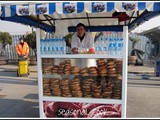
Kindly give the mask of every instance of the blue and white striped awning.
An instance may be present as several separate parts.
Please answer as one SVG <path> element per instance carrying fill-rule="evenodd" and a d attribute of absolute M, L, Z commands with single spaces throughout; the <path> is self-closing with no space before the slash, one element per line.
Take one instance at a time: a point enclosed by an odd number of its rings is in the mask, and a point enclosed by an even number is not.
<path fill-rule="evenodd" d="M 7 17 L 13 16 L 16 14 L 20 16 L 25 16 L 33 14 L 33 15 L 46 14 L 54 14 L 55 12 L 59 14 L 64 14 L 79 13 L 84 12 L 84 11 L 88 13 L 95 13 L 110 12 L 113 10 L 117 11 L 118 12 L 123 12 L 138 11 L 142 11 L 146 10 L 151 11 L 159 11 L 160 9 L 155 3 L 151 2 L 112 2 L 54 2 L 52 3 L 38 3 L 32 4 L 34 3 L 25 4 L 27 3 L 21 4 L 16 4 L 18 5 L 11 4 L 13 5 L 8 5 L 6 4 L 2 5 L 2 15 L 0 16 Z"/>
<path fill-rule="evenodd" d="M 47 31 L 53 31 L 54 25 L 58 24 L 59 20 L 64 20 L 58 25 L 62 25 L 62 27 L 66 25 L 67 27 L 72 26 L 76 26 L 77 23 L 81 22 L 85 24 L 87 26 L 93 26 L 94 30 L 96 26 L 109 26 L 109 30 L 113 26 L 128 25 L 130 29 L 131 28 L 135 27 L 138 23 L 138 25 L 158 15 L 159 15 L 160 7 L 160 2 L 128 2 L 130 1 L 124 2 L 71 2 L 47 2 L 43 1 L 39 2 L 35 2 L 23 2 L 14 4 L 12 3 L 1 4 L 1 11 L 0 15 L 1 15 L 0 19 L 25 24 L 32 26 L 38 26 L 37 20 L 40 20 L 41 27 L 40 25 L 39 27 Z M 118 17 L 113 17 L 114 12 L 122 12 L 126 13 L 129 17 L 130 18 L 125 21 L 120 21 Z M 155 12 L 150 14 L 147 12 L 147 15 L 145 11 L 153 12 Z"/>

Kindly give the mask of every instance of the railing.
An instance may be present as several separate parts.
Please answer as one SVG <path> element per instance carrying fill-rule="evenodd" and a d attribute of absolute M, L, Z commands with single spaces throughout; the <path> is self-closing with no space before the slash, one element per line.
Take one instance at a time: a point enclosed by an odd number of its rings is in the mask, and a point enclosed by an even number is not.
<path fill-rule="evenodd" d="M 148 38 L 144 36 L 140 36 L 136 34 L 129 34 L 129 37 L 139 38 L 141 40 L 136 44 L 135 49 L 143 50 L 141 51 L 145 52 L 144 56 L 144 60 L 143 58 L 144 62 L 148 62 L 148 56 L 145 50 L 146 43 L 150 40 Z M 128 44 L 128 55 L 130 55 L 132 50 L 132 43 L 129 39 Z"/>
<path fill-rule="evenodd" d="M 23 37 L 23 35 L 12 35 L 12 45 L 8 45 L 10 44 L 6 45 L 4 53 L 4 55 L 8 57 L 9 61 L 17 61 L 17 58 L 18 56 L 16 52 L 16 46 L 19 41 L 19 38 Z M 33 56 L 34 55 L 34 51 L 30 48 L 30 51 L 29 56 Z M 1 49 L 1 45 L 0 43 L 0 47 Z"/>
<path fill-rule="evenodd" d="M 4 53 L 9 59 L 11 61 L 16 61 L 17 57 L 18 57 L 16 51 L 16 45 L 19 41 L 19 38 L 24 36 L 22 35 L 12 35 L 12 45 L 6 45 Z M 137 49 L 141 50 L 145 52 L 145 46 L 148 40 L 149 39 L 144 36 L 140 36 L 133 34 L 129 34 L 130 37 L 137 37 L 141 39 L 137 44 L 135 47 Z M 128 55 L 130 55 L 132 48 L 131 50 L 132 46 L 132 42 L 129 40 L 128 44 L 129 50 L 128 48 L 129 52 L 128 50 Z M 29 56 L 33 56 L 34 54 L 34 52 L 30 47 L 30 51 Z M 144 61 L 148 61 L 148 57 L 147 54 L 144 54 Z M 53 37 L 51 35 L 47 35 L 47 38 Z M 1 45 L 0 47 L 1 49 Z"/>

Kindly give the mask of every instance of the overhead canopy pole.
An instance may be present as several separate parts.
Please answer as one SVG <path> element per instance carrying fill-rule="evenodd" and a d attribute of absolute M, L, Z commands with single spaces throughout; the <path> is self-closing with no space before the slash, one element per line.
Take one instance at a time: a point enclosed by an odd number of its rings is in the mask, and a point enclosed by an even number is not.
<path fill-rule="evenodd" d="M 49 22 L 52 27 L 54 27 L 55 23 L 55 20 L 51 17 L 50 16 L 45 14 L 44 16 L 48 22 Z M 54 23 L 51 22 L 52 20 L 53 22 Z M 42 21 L 41 19 L 40 21 Z"/>
<path fill-rule="evenodd" d="M 89 16 L 87 12 L 86 12 L 88 23 L 89 28 L 90 26 Z"/>

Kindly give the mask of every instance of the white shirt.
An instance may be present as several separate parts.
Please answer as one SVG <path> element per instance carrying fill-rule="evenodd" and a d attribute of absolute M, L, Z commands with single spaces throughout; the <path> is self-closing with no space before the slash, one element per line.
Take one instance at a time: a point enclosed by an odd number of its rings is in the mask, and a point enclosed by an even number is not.
<path fill-rule="evenodd" d="M 84 37 L 82 41 L 81 43 L 81 41 L 77 35 L 77 33 L 76 33 L 72 36 L 71 45 L 71 49 L 75 47 L 75 48 L 82 49 L 83 48 L 84 49 L 88 49 L 94 47 L 94 40 L 91 34 L 87 32 L 86 32 Z"/>

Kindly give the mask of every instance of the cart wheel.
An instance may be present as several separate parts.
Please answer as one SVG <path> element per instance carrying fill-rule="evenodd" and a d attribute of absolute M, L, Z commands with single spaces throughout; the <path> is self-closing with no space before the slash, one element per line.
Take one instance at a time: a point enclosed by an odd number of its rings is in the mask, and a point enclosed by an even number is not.
<path fill-rule="evenodd" d="M 24 77 L 28 77 L 28 74 L 27 74 L 25 75 L 24 76 Z"/>
<path fill-rule="evenodd" d="M 19 78 L 18 70 L 17 68 L 17 75 Z"/>
<path fill-rule="evenodd" d="M 30 70 L 28 68 L 28 75 L 30 75 Z"/>

